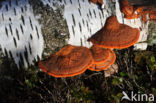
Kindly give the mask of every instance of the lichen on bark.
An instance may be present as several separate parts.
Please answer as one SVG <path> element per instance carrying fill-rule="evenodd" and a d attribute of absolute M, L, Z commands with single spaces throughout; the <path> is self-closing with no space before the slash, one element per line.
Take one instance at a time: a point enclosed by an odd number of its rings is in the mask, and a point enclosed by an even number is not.
<path fill-rule="evenodd" d="M 46 6 L 42 4 L 43 3 L 39 0 L 30 0 L 30 4 L 32 5 L 34 12 L 34 13 L 36 16 L 40 16 L 39 18 L 39 22 L 42 26 L 42 31 L 45 43 L 44 42 L 44 47 L 43 58 L 46 57 L 51 54 L 56 52 L 65 45 L 66 45 L 69 38 L 69 33 L 67 24 L 64 18 L 63 17 L 63 11 L 64 7 L 56 4 L 57 9 L 55 10 L 47 5 Z"/>

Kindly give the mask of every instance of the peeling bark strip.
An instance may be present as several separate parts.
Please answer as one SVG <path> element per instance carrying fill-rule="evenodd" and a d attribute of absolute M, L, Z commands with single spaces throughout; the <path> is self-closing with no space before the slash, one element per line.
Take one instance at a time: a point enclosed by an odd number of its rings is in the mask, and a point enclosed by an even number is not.
<path fill-rule="evenodd" d="M 2 7 L 0 9 L 0 45 L 4 54 L 9 57 L 14 59 L 14 60 L 18 67 L 23 64 L 26 68 L 29 64 L 30 66 L 33 62 L 35 58 L 36 60 L 38 55 L 41 59 L 41 57 L 43 49 L 43 38 L 41 32 L 41 28 L 36 18 L 33 13 L 33 11 L 30 5 L 28 0 L 6 0 L 2 2 L 1 3 Z M 33 27 L 37 28 L 35 29 L 37 30 L 33 30 Z"/>

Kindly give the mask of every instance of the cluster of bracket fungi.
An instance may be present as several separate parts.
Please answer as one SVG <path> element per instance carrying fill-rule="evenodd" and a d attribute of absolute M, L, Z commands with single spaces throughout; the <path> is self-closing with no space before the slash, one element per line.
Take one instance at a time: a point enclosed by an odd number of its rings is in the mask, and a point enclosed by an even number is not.
<path fill-rule="evenodd" d="M 116 56 L 112 49 L 121 49 L 129 47 L 136 43 L 138 41 L 140 34 L 140 33 L 139 29 L 130 27 L 129 26 L 124 24 L 120 24 L 117 20 L 116 16 L 112 16 L 107 19 L 107 20 L 104 27 L 96 33 L 90 38 L 89 39 L 93 44 L 94 45 L 90 48 L 88 48 L 80 46 L 73 46 L 69 44 L 65 46 L 56 53 L 51 55 L 48 59 L 39 62 L 39 67 L 45 72 L 52 76 L 57 77 L 69 77 L 74 76 L 80 74 L 84 72 L 88 69 L 94 71 L 98 71 L 105 70 L 111 65 L 115 62 Z"/>
<path fill-rule="evenodd" d="M 156 5 L 153 6 L 149 5 L 132 5 L 127 1 L 129 0 L 120 0 L 120 5 L 122 13 L 124 13 L 126 19 L 133 19 L 142 17 L 142 20 L 145 22 L 147 22 L 147 20 L 151 20 L 156 21 L 156 7 L 155 7 Z M 147 0 L 145 1 L 152 2 L 152 0 L 151 0 Z M 149 17 L 147 19 L 147 15 L 148 13 Z"/>
<path fill-rule="evenodd" d="M 138 28 L 133 28 L 129 26 L 124 24 L 120 24 L 117 19 L 116 16 L 110 16 L 106 21 L 105 25 L 102 29 L 97 32 L 90 38 L 89 39 L 93 44 L 92 48 L 88 48 L 80 46 L 73 46 L 69 44 L 65 46 L 60 50 L 56 53 L 51 55 L 48 59 L 39 62 L 39 67 L 45 72 L 52 76 L 57 77 L 69 77 L 74 76 L 80 74 L 84 72 L 88 69 L 94 71 L 100 71 L 105 70 L 111 65 L 115 63 L 116 57 L 115 52 L 114 54 L 113 49 L 122 49 L 127 48 L 133 45 L 138 41 L 140 34 L 140 32 Z M 133 19 L 138 18 L 142 16 L 143 21 L 147 21 L 146 15 L 149 14 L 150 21 L 151 20 L 156 20 L 156 11 L 151 8 L 145 7 L 147 6 L 138 6 L 136 7 L 131 5 L 128 1 L 129 0 L 120 0 L 120 6 L 125 18 L 129 19 Z M 90 0 L 91 2 L 96 3 L 102 5 L 103 1 L 104 0 Z"/>

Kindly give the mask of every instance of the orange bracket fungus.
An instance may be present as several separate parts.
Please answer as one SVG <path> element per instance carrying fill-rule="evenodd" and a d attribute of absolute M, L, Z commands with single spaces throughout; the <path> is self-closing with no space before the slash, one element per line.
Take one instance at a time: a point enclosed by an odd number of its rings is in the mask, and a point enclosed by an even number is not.
<path fill-rule="evenodd" d="M 45 72 L 52 76 L 57 77 L 69 77 L 77 75 L 83 73 L 87 68 L 91 66 L 93 61 L 91 53 L 89 49 L 85 47 L 77 46 L 67 45 L 65 46 L 60 50 L 56 53 L 51 55 L 48 59 L 44 61 L 40 61 L 39 63 L 39 67 Z"/>
<path fill-rule="evenodd" d="M 125 17 L 125 18 L 130 19 L 140 18 L 139 17 L 139 15 L 135 14 L 135 8 L 127 1 L 129 0 L 120 0 L 120 5 L 122 13 L 124 13 Z"/>
<path fill-rule="evenodd" d="M 150 14 L 149 15 L 150 20 L 156 21 L 156 11 Z"/>
<path fill-rule="evenodd" d="M 140 34 L 140 33 L 139 29 L 130 27 L 130 26 L 124 24 L 120 24 L 117 20 L 116 16 L 112 16 L 108 18 L 105 24 L 105 26 L 89 39 L 94 45 L 105 48 L 112 48 L 121 49 L 129 47 L 133 45 L 138 41 Z"/>
<path fill-rule="evenodd" d="M 98 64 L 97 63 L 95 69 L 98 70 L 105 70 L 111 65 L 114 63 L 116 59 L 116 55 L 115 55 L 114 51 L 113 51 L 109 49 L 110 53 L 109 51 L 109 56 L 107 60 L 105 62 Z"/>
<path fill-rule="evenodd" d="M 90 68 L 89 66 L 89 70 L 96 71 L 106 70 L 107 68 L 115 62 L 116 56 L 114 52 L 112 50 L 98 47 L 94 46 L 90 48 L 91 52 L 93 57 L 94 63 Z"/>
<path fill-rule="evenodd" d="M 156 9 L 155 5 L 150 4 L 149 6 L 149 4 L 145 5 L 147 4 L 141 5 L 131 5 L 131 3 L 127 0 L 120 0 L 120 5 L 122 13 L 126 16 L 123 16 L 127 19 L 133 19 L 138 18 L 142 16 L 142 20 L 145 22 L 147 22 L 147 16 L 145 15 L 149 14 L 150 15 L 149 20 L 155 20 L 156 18 L 155 19 L 156 13 Z M 151 2 L 153 1 L 147 0 L 144 2 Z"/>
<path fill-rule="evenodd" d="M 90 51 L 91 51 L 94 62 L 92 66 L 91 65 L 90 70 L 95 70 L 94 65 L 95 67 L 95 64 L 103 63 L 104 62 L 108 59 L 109 55 L 109 53 L 108 49 L 98 47 L 93 45 L 90 49 Z"/>

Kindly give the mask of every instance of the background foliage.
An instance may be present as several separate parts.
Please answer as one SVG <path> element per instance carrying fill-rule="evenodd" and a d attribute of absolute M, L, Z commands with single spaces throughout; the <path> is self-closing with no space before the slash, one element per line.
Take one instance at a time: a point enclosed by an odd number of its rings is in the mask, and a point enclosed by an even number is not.
<path fill-rule="evenodd" d="M 0 99 L 0 103 L 52 103 L 56 102 L 61 103 L 59 102 L 68 103 L 95 103 L 93 102 L 100 103 L 119 103 L 122 96 L 122 90 L 130 94 L 131 91 L 150 94 L 151 93 L 156 96 L 156 45 L 147 47 L 149 48 L 145 51 L 134 51 L 132 47 L 127 49 L 120 50 L 116 50 L 117 58 L 116 62 L 120 68 L 118 73 L 106 78 L 105 79 L 103 71 L 99 72 L 95 72 L 87 70 L 86 72 L 81 75 L 76 76 L 71 78 L 55 78 L 48 75 L 41 71 L 40 70 L 37 65 L 33 66 L 28 69 L 17 69 L 15 65 L 9 60 L 4 57 L 0 59 L 0 94 L 1 98 Z M 124 100 L 123 103 L 127 103 L 129 102 Z"/>

